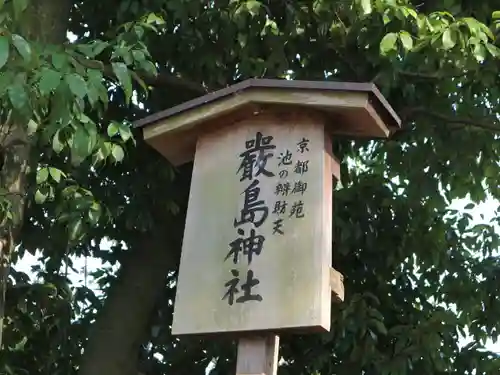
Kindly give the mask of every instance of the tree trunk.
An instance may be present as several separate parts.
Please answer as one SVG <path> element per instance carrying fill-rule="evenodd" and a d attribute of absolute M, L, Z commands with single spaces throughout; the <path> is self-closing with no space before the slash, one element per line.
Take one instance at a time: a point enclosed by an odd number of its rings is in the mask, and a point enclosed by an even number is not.
<path fill-rule="evenodd" d="M 13 124 L 8 120 L 0 126 L 0 188 L 9 202 L 12 215 L 11 221 L 2 224 L 0 231 L 0 351 L 2 347 L 3 322 L 9 267 L 12 252 L 17 242 L 23 220 L 23 214 L 26 195 L 26 177 L 29 171 L 30 145 L 25 124 Z M 30 5 L 19 24 L 20 33 L 30 41 L 54 44 L 61 43 L 65 40 L 71 2 L 67 0 L 31 0 Z"/>
<path fill-rule="evenodd" d="M 1 127 L 0 133 L 2 141 L 1 144 L 3 160 L 3 164 L 0 174 L 0 186 L 5 193 L 10 205 L 10 211 L 12 215 L 10 222 L 3 226 L 0 235 L 0 313 L 0 349 L 2 344 L 3 328 L 3 322 L 7 284 L 8 280 L 10 258 L 22 223 L 26 188 L 26 175 L 28 171 L 28 161 L 30 148 L 26 134 L 22 126 L 10 125 L 8 120 Z"/>
<path fill-rule="evenodd" d="M 164 205 L 155 196 L 144 207 L 154 219 L 155 227 L 148 233 L 133 235 L 133 243 L 128 244 L 130 249 L 120 269 L 120 274 L 111 287 L 104 304 L 91 328 L 80 366 L 79 375 L 138 375 L 139 347 L 143 342 L 145 336 L 150 337 L 146 331 L 155 305 L 159 297 L 166 287 L 166 278 L 169 272 L 177 269 L 180 256 L 180 246 L 182 241 L 192 168 L 189 164 L 181 168 L 173 185 L 168 187 L 168 198 L 175 200 L 179 204 L 181 214 L 175 216 L 167 212 Z M 145 152 L 138 150 L 141 155 Z"/>
<path fill-rule="evenodd" d="M 175 269 L 176 263 L 176 258 L 169 250 L 172 246 L 158 237 L 165 237 L 160 234 L 154 238 L 145 238 L 141 245 L 132 249 L 121 268 L 118 278 L 112 286 L 104 305 L 91 329 L 88 342 L 85 349 L 79 373 L 81 375 L 137 375 L 139 346 L 142 342 L 149 318 L 158 296 L 165 287 L 165 280 L 169 270 Z"/>

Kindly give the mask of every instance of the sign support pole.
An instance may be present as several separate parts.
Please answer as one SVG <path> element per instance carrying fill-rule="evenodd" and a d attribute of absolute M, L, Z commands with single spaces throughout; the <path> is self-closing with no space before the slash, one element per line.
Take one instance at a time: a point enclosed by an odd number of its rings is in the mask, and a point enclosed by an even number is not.
<path fill-rule="evenodd" d="M 248 336 L 240 338 L 238 342 L 237 360 L 236 371 L 236 375 L 276 375 L 278 366 L 279 342 L 279 336 L 272 334 L 261 334 L 263 335 Z"/>

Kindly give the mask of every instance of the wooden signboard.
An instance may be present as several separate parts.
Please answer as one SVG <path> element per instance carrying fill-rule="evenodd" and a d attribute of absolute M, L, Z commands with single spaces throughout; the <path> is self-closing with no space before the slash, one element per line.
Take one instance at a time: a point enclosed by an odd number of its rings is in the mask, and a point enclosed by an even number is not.
<path fill-rule="evenodd" d="M 172 330 L 173 334 L 213 333 L 311 327 L 328 330 L 330 325 L 330 292 L 332 177 L 332 158 L 325 149 L 330 142 L 324 131 L 324 125 L 302 114 L 273 114 L 253 117 L 235 124 L 229 132 L 224 127 L 198 140 L 180 266 Z"/>
<path fill-rule="evenodd" d="M 194 159 L 193 172 L 178 280 L 172 328 L 173 335 L 239 333 L 244 337 L 252 332 L 271 332 L 261 340 L 240 342 L 240 373 L 275 373 L 276 363 L 264 371 L 250 372 L 246 370 L 251 353 L 261 353 L 260 358 L 276 357 L 277 337 L 270 333 L 285 330 L 295 330 L 317 332 L 329 330 L 332 290 L 335 300 L 343 300 L 342 276 L 332 268 L 332 199 L 333 185 L 340 173 L 340 166 L 331 153 L 331 138 L 335 135 L 358 137 L 387 137 L 400 126 L 397 116 L 372 84 L 263 80 L 254 79 L 243 82 L 151 116 L 139 122 L 137 126 L 143 126 L 145 139 L 176 166 Z"/>

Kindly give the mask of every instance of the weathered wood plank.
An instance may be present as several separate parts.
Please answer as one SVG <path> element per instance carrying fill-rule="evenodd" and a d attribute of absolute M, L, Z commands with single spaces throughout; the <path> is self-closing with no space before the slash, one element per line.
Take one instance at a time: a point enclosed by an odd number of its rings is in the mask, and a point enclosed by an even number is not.
<path fill-rule="evenodd" d="M 330 269 L 332 256 L 331 221 L 332 211 L 332 163 L 330 138 L 325 134 L 324 126 L 317 118 L 291 112 L 255 116 L 232 126 L 230 131 L 224 129 L 206 134 L 198 142 L 192 180 L 179 273 L 172 331 L 175 335 L 206 334 L 291 329 L 315 332 L 329 330 L 331 302 Z M 241 154 L 259 142 L 269 142 L 274 148 L 259 156 L 270 176 L 264 173 L 242 180 Z M 248 281 L 255 283 L 251 289 L 252 300 L 244 300 Z M 233 246 L 243 239 L 245 248 L 236 252 Z M 243 216 L 252 219 L 253 223 L 234 224 L 242 221 Z M 258 243 L 260 237 L 264 242 L 261 248 L 250 248 Z M 245 199 L 253 205 L 254 214 L 249 211 Z M 307 139 L 304 150 L 297 144 Z M 265 213 L 266 218 L 260 222 Z"/>
<path fill-rule="evenodd" d="M 245 337 L 239 339 L 238 346 L 237 358 L 236 375 L 276 375 L 278 366 L 279 344 L 279 337 L 272 334 L 263 336 Z"/>
<path fill-rule="evenodd" d="M 330 271 L 330 278 L 331 290 L 333 294 L 333 298 L 335 302 L 340 302 L 344 301 L 345 290 L 344 289 L 343 278 L 344 278 L 342 274 L 333 268 L 331 268 Z"/>

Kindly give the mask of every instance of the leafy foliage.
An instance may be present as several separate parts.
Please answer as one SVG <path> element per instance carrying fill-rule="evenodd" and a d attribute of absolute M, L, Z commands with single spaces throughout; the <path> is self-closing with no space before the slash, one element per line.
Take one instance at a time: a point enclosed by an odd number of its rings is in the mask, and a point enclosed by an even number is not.
<path fill-rule="evenodd" d="M 130 127 L 131 120 L 246 78 L 257 77 L 375 82 L 403 119 L 405 129 L 388 142 L 335 140 L 335 153 L 343 162 L 343 181 L 335 193 L 334 266 L 346 276 L 346 302 L 334 307 L 332 332 L 324 335 L 283 337 L 281 374 L 498 374 L 500 357 L 483 349 L 486 338 L 498 339 L 500 306 L 497 293 L 500 272 L 498 245 L 500 240 L 492 222 L 473 224 L 471 215 L 448 208 L 452 200 L 469 196 L 475 204 L 490 196 L 499 199 L 498 92 L 498 27 L 500 19 L 497 2 L 375 0 L 278 2 L 250 0 L 213 1 L 119 0 L 104 2 L 73 1 L 68 29 L 77 39 L 62 45 L 43 43 L 22 33 L 17 25 L 32 5 L 29 1 L 0 2 L 0 106 L 3 123 L 24 124 L 33 147 L 25 221 L 15 261 L 26 251 L 40 256 L 37 283 L 13 271 L 8 296 L 5 348 L 0 354 L 1 372 L 16 374 L 76 373 L 95 313 L 112 300 L 107 287 L 126 277 L 104 267 L 89 277 L 103 289 L 97 297 L 88 287 L 71 285 L 64 270 L 72 267 L 72 257 L 83 256 L 122 266 L 147 244 L 170 253 L 177 260 L 191 168 L 176 170 L 143 143 Z M 140 338 L 141 346 L 137 348 L 140 370 L 149 374 L 202 374 L 213 361 L 212 375 L 231 372 L 235 353 L 231 341 L 179 340 L 169 333 L 176 268 L 173 262 L 163 289 L 146 324 L 149 333 Z M 0 195 L 0 204 L 3 226 L 12 220 L 9 196 Z M 461 348 L 458 339 L 468 333 L 474 342 Z M 112 243 L 109 250 L 100 246 L 104 237 Z"/>
<path fill-rule="evenodd" d="M 118 125 L 119 131 L 108 131 L 107 135 L 98 129 L 103 126 L 104 114 L 108 107 L 110 85 L 118 84 L 124 91 L 127 104 L 131 101 L 133 76 L 145 90 L 144 82 L 130 69 L 144 67 L 154 74 L 149 54 L 142 40 L 146 28 L 151 28 L 146 19 L 121 25 L 114 40 L 108 41 L 98 39 L 71 43 L 64 46 L 42 45 L 26 40 L 20 35 L 8 32 L 11 23 L 21 16 L 26 6 L 19 7 L 16 2 L 12 2 L 15 17 L 10 17 L 9 9 L 4 10 L 4 32 L 0 47 L 3 62 L 2 85 L 5 90 L 1 99 L 3 113 L 7 114 L 6 123 L 16 124 L 21 123 L 28 124 L 28 131 L 32 140 L 49 158 L 53 157 L 70 162 L 72 166 L 98 167 L 104 162 L 122 162 L 127 142 L 133 141 L 130 125 L 126 123 L 109 122 L 108 128 L 115 129 Z M 71 227 L 70 238 L 77 241 L 84 233 L 82 222 L 92 226 L 101 218 L 102 208 L 90 192 L 79 185 L 71 174 L 39 161 L 36 173 L 37 188 L 34 195 L 37 203 L 43 203 L 47 200 L 55 201 L 59 213 L 56 218 L 65 222 Z M 99 55 L 110 55 L 114 76 L 104 77 L 107 72 L 102 62 L 94 59 Z M 7 215 L 8 211 L 3 211 L 2 216 Z"/>

